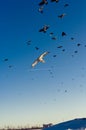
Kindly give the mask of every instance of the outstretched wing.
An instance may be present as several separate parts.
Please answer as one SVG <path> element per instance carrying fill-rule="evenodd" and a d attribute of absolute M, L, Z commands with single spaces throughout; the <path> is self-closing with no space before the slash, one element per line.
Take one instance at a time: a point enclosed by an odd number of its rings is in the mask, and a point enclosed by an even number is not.
<path fill-rule="evenodd" d="M 45 30 L 43 28 L 39 30 L 39 32 L 43 32 Z"/>
<path fill-rule="evenodd" d="M 39 62 L 38 59 L 34 61 L 31 66 L 33 67 Z"/>
<path fill-rule="evenodd" d="M 59 0 L 51 0 L 51 2 L 59 2 Z"/>
<path fill-rule="evenodd" d="M 41 59 L 49 53 L 50 52 L 43 52 L 45 53 L 41 54 L 39 58 L 41 58 Z"/>
<path fill-rule="evenodd" d="M 37 63 L 41 61 L 42 62 L 44 62 L 43 57 L 49 53 L 50 52 L 45 52 L 39 56 L 32 64 L 31 66 L 34 67 Z"/>

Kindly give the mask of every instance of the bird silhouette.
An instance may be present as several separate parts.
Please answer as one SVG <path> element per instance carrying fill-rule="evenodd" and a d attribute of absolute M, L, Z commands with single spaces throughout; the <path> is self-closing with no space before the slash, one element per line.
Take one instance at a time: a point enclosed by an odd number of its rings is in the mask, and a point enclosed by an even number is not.
<path fill-rule="evenodd" d="M 52 32 L 50 32 L 50 36 L 51 36 L 55 33 Z"/>
<path fill-rule="evenodd" d="M 66 49 L 62 49 L 63 53 L 65 50 Z"/>
<path fill-rule="evenodd" d="M 56 2 L 56 3 L 60 1 L 58 0 L 51 0 L 51 2 Z"/>
<path fill-rule="evenodd" d="M 10 65 L 7 67 L 11 68 L 14 66 Z"/>
<path fill-rule="evenodd" d="M 62 18 L 67 14 L 64 13 L 60 15 L 58 15 L 58 18 Z"/>
<path fill-rule="evenodd" d="M 64 46 L 59 46 L 56 48 L 62 48 Z"/>
<path fill-rule="evenodd" d="M 27 45 L 31 45 L 31 40 L 29 40 L 28 42 L 27 40 Z"/>
<path fill-rule="evenodd" d="M 49 27 L 49 25 L 45 25 L 44 27 L 39 30 L 39 32 L 43 32 L 46 33 L 46 32 Z"/>
<path fill-rule="evenodd" d="M 62 32 L 62 36 L 65 36 L 68 35 L 64 32 Z"/>
<path fill-rule="evenodd" d="M 53 57 L 56 57 L 58 55 L 53 55 Z"/>
<path fill-rule="evenodd" d="M 45 4 L 48 4 L 48 1 L 46 0 L 42 0 L 39 4 L 39 6 L 41 6 Z"/>
<path fill-rule="evenodd" d="M 38 50 L 40 49 L 36 46 L 35 49 Z"/>
<path fill-rule="evenodd" d="M 4 61 L 8 61 L 8 58 L 5 58 Z"/>
<path fill-rule="evenodd" d="M 74 51 L 74 53 L 78 53 L 78 51 Z"/>
<path fill-rule="evenodd" d="M 52 39 L 53 40 L 57 40 L 57 37 L 53 36 Z"/>
<path fill-rule="evenodd" d="M 77 46 L 80 46 L 82 44 L 78 43 Z"/>
<path fill-rule="evenodd" d="M 65 4 L 64 7 L 70 6 L 69 5 L 69 4 Z"/>
<path fill-rule="evenodd" d="M 74 40 L 73 36 L 72 38 L 71 36 L 71 40 Z"/>

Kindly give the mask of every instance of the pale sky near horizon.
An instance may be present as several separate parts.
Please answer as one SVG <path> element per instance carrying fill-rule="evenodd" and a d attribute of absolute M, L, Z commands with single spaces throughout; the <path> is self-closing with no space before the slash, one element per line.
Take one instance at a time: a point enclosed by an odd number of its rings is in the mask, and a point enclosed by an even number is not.
<path fill-rule="evenodd" d="M 42 14 L 38 11 L 39 7 L 40 0 L 31 1 L 29 0 L 0 0 L 0 105 L 0 127 L 11 126 L 15 126 L 40 125 L 44 123 L 53 123 L 55 124 L 63 121 L 81 117 L 86 117 L 86 56 L 86 0 L 81 1 L 73 0 L 61 0 L 57 3 L 53 2 L 53 3 L 48 0 L 48 4 L 44 6 L 43 12 Z M 40 63 L 35 66 L 35 68 L 31 68 L 31 65 L 36 58 L 45 51 L 49 51 L 50 53 L 44 57 L 46 63 Z M 38 31 L 45 25 L 49 25 L 49 28 L 46 33 L 40 32 Z M 63 19 L 58 18 L 58 15 L 64 14 L 62 13 L 66 13 Z M 64 32 L 68 35 L 61 37 L 62 32 Z M 55 36 L 57 38 L 55 41 L 51 38 Z M 53 36 L 50 36 L 50 32 L 54 32 Z M 31 41 L 29 46 L 27 45 L 27 41 Z M 63 6 L 66 4 L 70 5 L 66 7 Z M 72 36 L 75 40 L 70 40 Z M 62 48 L 58 48 L 58 46 L 63 46 Z M 38 47 L 38 50 L 35 48 Z"/>

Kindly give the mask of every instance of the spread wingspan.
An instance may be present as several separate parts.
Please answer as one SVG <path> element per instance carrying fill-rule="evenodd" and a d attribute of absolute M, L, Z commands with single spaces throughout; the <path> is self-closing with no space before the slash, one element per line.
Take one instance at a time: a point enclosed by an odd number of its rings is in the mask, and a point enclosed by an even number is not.
<path fill-rule="evenodd" d="M 36 60 L 32 63 L 32 67 L 33 67 L 39 62 L 38 59 Z"/>
<path fill-rule="evenodd" d="M 39 62 L 45 63 L 44 62 L 43 57 L 49 53 L 50 52 L 45 52 L 39 56 L 32 64 L 32 65 L 30 66 L 35 67 L 35 65 Z"/>

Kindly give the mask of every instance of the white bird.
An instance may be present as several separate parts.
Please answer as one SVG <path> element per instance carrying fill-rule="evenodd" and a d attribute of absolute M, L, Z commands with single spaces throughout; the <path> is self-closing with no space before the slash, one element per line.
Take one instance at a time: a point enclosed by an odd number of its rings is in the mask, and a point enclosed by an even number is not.
<path fill-rule="evenodd" d="M 33 67 L 39 62 L 45 63 L 44 59 L 43 59 L 45 55 L 46 55 L 50 52 L 45 52 L 39 56 L 32 64 L 31 66 Z"/>

